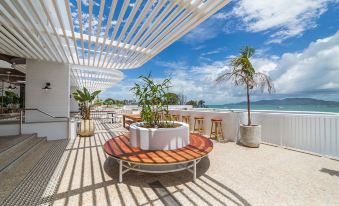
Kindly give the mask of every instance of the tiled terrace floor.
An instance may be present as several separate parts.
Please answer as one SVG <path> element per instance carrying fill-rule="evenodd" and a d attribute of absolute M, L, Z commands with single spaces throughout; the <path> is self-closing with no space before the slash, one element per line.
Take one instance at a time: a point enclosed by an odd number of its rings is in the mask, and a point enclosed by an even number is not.
<path fill-rule="evenodd" d="M 337 161 L 275 147 L 263 145 L 258 149 L 253 149 L 242 147 L 233 143 L 215 143 L 215 147 L 208 158 L 201 161 L 198 167 L 198 180 L 193 184 L 191 175 L 188 171 L 166 174 L 149 174 L 134 172 L 128 172 L 124 177 L 123 183 L 117 183 L 118 175 L 118 164 L 104 154 L 102 147 L 105 141 L 112 137 L 127 132 L 120 124 L 104 124 L 97 121 L 97 130 L 95 137 L 85 138 L 78 138 L 74 141 L 63 141 L 51 142 L 53 145 L 35 165 L 15 189 L 11 192 L 1 191 L 8 195 L 2 205 L 144 205 L 162 205 L 168 203 L 175 205 L 289 205 L 339 205 L 339 162 Z M 1 178 L 15 177 L 15 173 L 20 171 L 12 171 L 6 176 L 2 174 Z M 154 185 L 163 186 L 167 189 L 162 188 L 154 189 Z"/>

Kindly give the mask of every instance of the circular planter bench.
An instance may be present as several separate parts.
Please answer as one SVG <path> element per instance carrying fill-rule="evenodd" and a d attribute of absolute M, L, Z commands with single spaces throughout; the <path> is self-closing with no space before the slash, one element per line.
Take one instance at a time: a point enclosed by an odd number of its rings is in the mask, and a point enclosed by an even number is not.
<path fill-rule="evenodd" d="M 129 136 L 125 135 L 118 136 L 106 141 L 103 147 L 105 152 L 112 158 L 117 160 L 119 164 L 119 182 L 122 182 L 122 175 L 131 170 L 150 173 L 165 173 L 186 170 L 190 171 L 193 175 L 193 182 L 196 178 L 196 167 L 198 162 L 212 151 L 213 147 L 212 141 L 198 134 L 190 134 L 190 143 L 182 148 L 174 150 L 143 150 L 139 148 L 131 146 Z"/>

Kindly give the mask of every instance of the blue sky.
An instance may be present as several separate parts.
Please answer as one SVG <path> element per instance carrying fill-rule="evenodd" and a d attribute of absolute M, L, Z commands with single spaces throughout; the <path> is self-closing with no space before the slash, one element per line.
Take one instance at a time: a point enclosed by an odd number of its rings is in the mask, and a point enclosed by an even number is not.
<path fill-rule="evenodd" d="M 273 5 L 271 0 L 254 1 L 250 0 L 233 1 L 207 20 L 138 69 L 123 70 L 124 80 L 105 91 L 100 98 L 134 99 L 129 90 L 137 80 L 139 75 L 151 73 L 154 78 L 161 79 L 171 74 L 173 86 L 170 91 L 184 94 L 189 99 L 203 99 L 209 104 L 220 104 L 245 100 L 243 88 L 234 87 L 230 83 L 220 84 L 215 83 L 216 77 L 222 72 L 228 69 L 229 59 L 238 54 L 240 49 L 248 44 L 256 49 L 256 54 L 252 60 L 256 69 L 270 75 L 274 82 L 276 89 L 276 93 L 271 95 L 253 92 L 253 100 L 292 97 L 311 97 L 329 100 L 339 100 L 339 39 L 339 1 L 335 0 L 275 0 Z"/>

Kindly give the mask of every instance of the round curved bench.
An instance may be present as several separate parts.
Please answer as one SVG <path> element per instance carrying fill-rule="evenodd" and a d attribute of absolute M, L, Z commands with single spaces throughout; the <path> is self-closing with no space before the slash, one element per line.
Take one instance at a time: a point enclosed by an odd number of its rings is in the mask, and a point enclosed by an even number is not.
<path fill-rule="evenodd" d="M 195 182 L 196 176 L 196 166 L 198 162 L 210 152 L 212 151 L 213 147 L 212 141 L 198 134 L 190 134 L 190 144 L 182 148 L 175 150 L 143 150 L 130 146 L 129 137 L 125 135 L 118 136 L 106 141 L 103 147 L 105 152 L 112 158 L 116 159 L 119 164 L 119 182 L 122 182 L 122 175 L 131 170 L 152 173 L 163 173 L 187 170 L 193 174 L 193 179 Z"/>

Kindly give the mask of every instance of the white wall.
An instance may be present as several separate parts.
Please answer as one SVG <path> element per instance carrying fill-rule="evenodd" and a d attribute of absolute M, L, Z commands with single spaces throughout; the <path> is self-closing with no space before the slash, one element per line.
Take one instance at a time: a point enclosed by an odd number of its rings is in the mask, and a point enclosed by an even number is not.
<path fill-rule="evenodd" d="M 69 65 L 49 62 L 44 62 L 33 60 L 27 60 L 26 82 L 25 99 L 25 104 L 26 108 L 36 108 L 48 113 L 54 116 L 58 116 L 69 117 L 70 107 L 70 88 Z M 29 120 L 34 120 L 38 121 L 41 119 L 34 119 L 35 114 L 30 114 L 28 113 L 26 117 L 28 121 Z M 51 82 L 51 89 L 46 91 L 42 89 L 45 85 L 46 82 Z"/>
<path fill-rule="evenodd" d="M 71 112 L 75 112 L 79 111 L 79 108 L 78 103 L 74 98 L 72 94 L 72 93 L 76 91 L 76 87 L 72 86 L 71 85 L 70 91 L 71 95 L 70 104 L 70 110 Z"/>
<path fill-rule="evenodd" d="M 190 109 L 192 110 L 170 110 L 170 114 L 176 114 L 180 115 L 180 122 L 181 120 L 181 116 L 185 115 L 186 116 L 190 116 L 190 120 L 189 124 L 190 126 L 190 130 L 193 131 L 194 123 L 194 117 L 204 117 L 204 133 L 207 137 L 208 136 L 210 135 L 211 123 L 211 119 L 214 118 L 221 118 L 222 120 L 222 124 L 223 134 L 226 141 L 236 141 L 238 136 L 239 126 L 238 126 L 240 122 L 243 118 L 243 113 L 226 111 L 212 111 L 208 110 L 204 111 L 198 110 L 194 110 Z"/>
<path fill-rule="evenodd" d="M 22 133 L 25 134 L 37 133 L 38 137 L 46 137 L 48 141 L 51 140 L 55 140 L 64 139 L 69 136 L 68 123 L 69 122 L 46 122 L 44 123 L 33 123 L 23 124 Z"/>
<path fill-rule="evenodd" d="M 18 124 L 0 124 L 0 136 L 17 135 L 20 133 L 20 125 Z"/>

